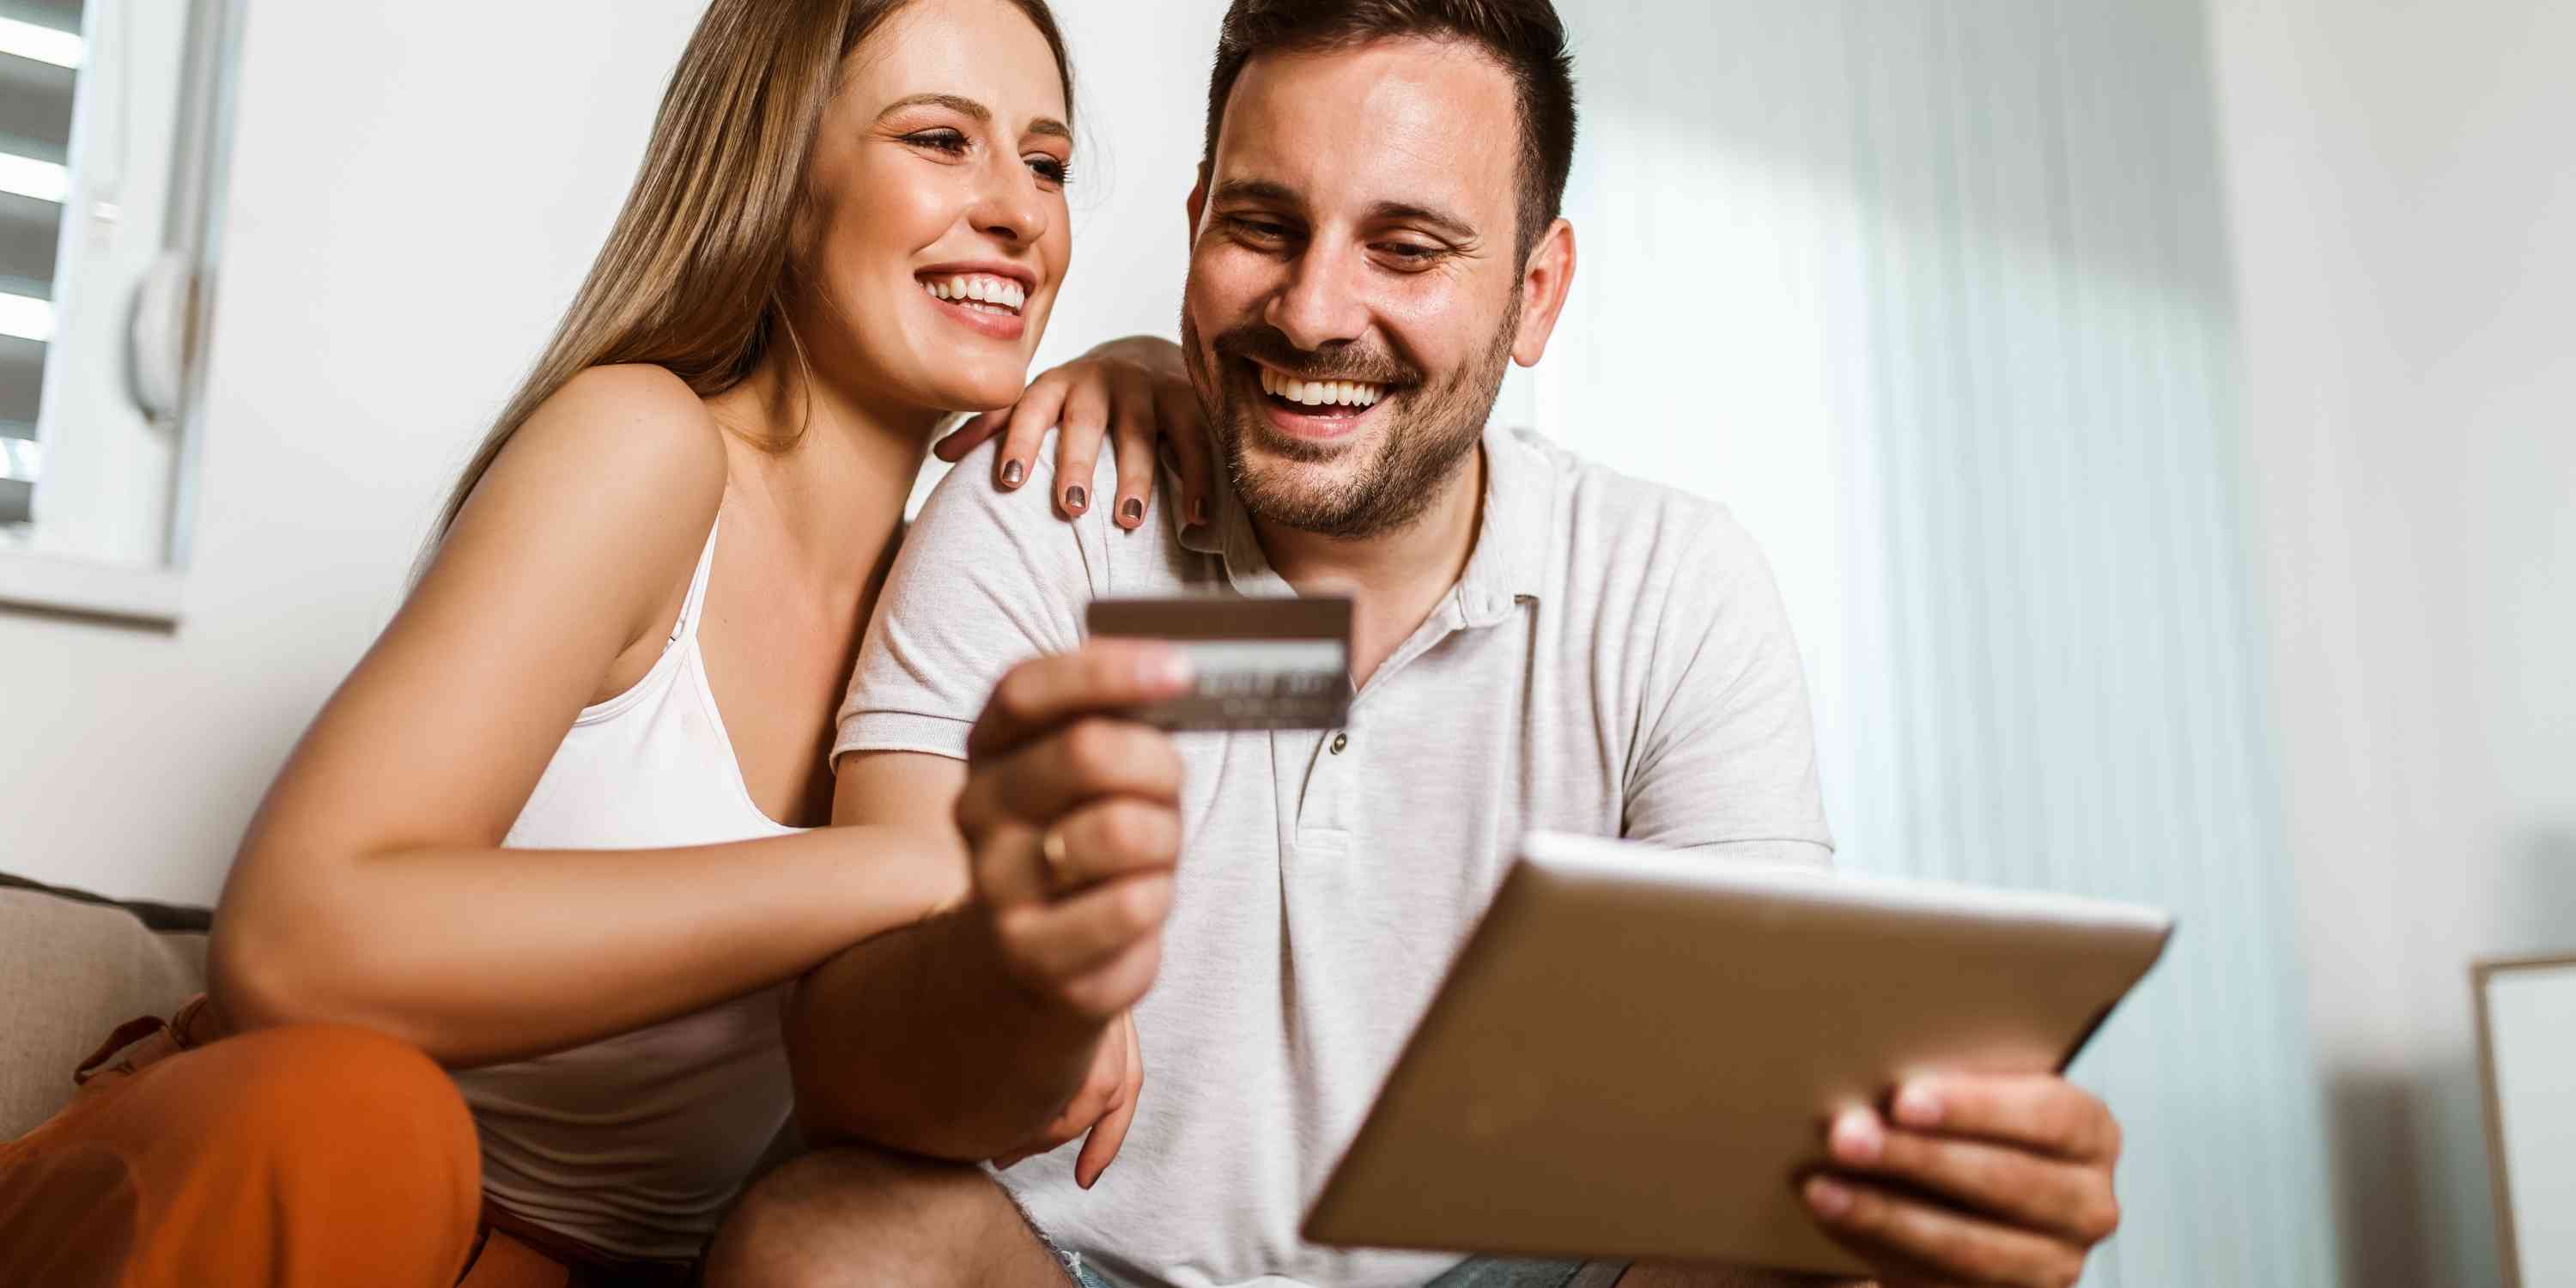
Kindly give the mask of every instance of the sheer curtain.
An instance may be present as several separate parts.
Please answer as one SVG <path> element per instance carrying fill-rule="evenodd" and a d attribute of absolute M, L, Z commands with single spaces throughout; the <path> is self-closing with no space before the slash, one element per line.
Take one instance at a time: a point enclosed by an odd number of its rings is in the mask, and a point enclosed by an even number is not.
<path fill-rule="evenodd" d="M 2124 1232 L 2094 1260 L 2090 1285 L 2321 1285 L 2335 1278 L 2320 1130 L 2238 500 L 2231 302 L 2202 13 L 2175 0 L 1740 0 L 1627 3 L 1561 4 L 1577 34 L 1586 128 L 1569 205 L 1581 252 L 1576 293 L 1547 362 L 1514 381 L 1502 406 L 1583 452 L 1725 500 L 1767 546 L 1798 624 L 1817 700 L 1829 804 L 1847 867 L 2134 898 L 2174 909 L 2182 927 L 2168 958 L 2078 1064 L 2077 1077 L 2109 1099 L 2128 1125 Z"/>

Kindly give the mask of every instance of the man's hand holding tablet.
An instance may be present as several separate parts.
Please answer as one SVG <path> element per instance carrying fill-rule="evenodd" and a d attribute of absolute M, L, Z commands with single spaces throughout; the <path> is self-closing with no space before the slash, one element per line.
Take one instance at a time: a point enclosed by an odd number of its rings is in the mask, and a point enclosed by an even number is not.
<path fill-rule="evenodd" d="M 1829 1168 L 1802 1182 L 1802 1199 L 1831 1237 L 1874 1269 L 1883 1288 L 2009 1285 L 2015 1288 L 2063 1288 L 2078 1282 L 2090 1250 L 2114 1232 L 2120 1220 L 2112 1180 L 2121 1145 L 2120 1129 L 2103 1101 L 2055 1074 L 1991 1075 L 1960 1073 L 1917 1076 L 1895 1090 L 1886 1112 L 1860 1106 L 1842 1112 L 1828 1128 Z"/>

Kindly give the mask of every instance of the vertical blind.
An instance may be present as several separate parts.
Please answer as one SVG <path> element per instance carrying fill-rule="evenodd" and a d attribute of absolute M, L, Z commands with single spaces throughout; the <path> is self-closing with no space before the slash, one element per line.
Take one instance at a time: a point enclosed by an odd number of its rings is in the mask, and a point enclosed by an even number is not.
<path fill-rule="evenodd" d="M 1588 0 L 1560 6 L 1576 32 L 1587 116 L 1569 208 L 1582 253 L 1574 297 L 1530 398 L 1542 428 L 1580 450 L 1728 501 L 1774 557 L 1816 688 L 1828 800 L 1847 868 L 2139 899 L 2175 910 L 2181 929 L 2167 958 L 2080 1060 L 2074 1076 L 2108 1098 L 2128 1128 L 2122 1233 L 2096 1256 L 2086 1282 L 2104 1288 L 2272 1288 L 2334 1281 L 2327 1187 L 2236 477 L 2233 300 L 2201 9 L 2175 0 Z"/>
<path fill-rule="evenodd" d="M 0 0 L 0 525 L 25 522 L 41 461 L 36 431 L 47 344 L 52 334 L 52 305 L 71 142 L 75 78 L 81 50 L 81 0 Z"/>

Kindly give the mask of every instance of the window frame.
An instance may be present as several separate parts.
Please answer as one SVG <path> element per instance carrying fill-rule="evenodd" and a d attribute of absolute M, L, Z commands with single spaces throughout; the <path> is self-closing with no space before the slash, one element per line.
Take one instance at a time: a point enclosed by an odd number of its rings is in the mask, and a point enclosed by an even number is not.
<path fill-rule="evenodd" d="M 0 611 L 31 609 L 165 625 L 182 620 L 204 437 L 206 368 L 236 101 L 245 0 L 181 0 L 176 89 L 166 117 L 119 123 L 127 131 L 167 128 L 167 149 L 119 155 L 102 185 L 84 122 L 98 122 L 103 79 L 92 75 L 103 33 L 122 42 L 138 0 L 89 0 L 82 12 L 83 63 L 74 93 L 73 137 L 53 288 L 56 324 L 46 353 L 36 440 L 35 522 L 0 530 Z M 161 328 L 162 379 L 172 404 L 163 415 L 148 415 L 130 394 L 111 414 L 66 405 L 58 390 L 78 377 L 92 384 L 109 377 L 131 390 L 139 329 Z M 131 189 L 160 199 L 158 247 L 128 247 L 115 264 L 88 263 L 75 221 L 115 222 L 121 205 L 100 213 L 101 187 L 113 185 L 104 199 L 117 202 Z M 72 496 L 76 505 L 110 497 L 110 506 L 77 508 L 49 525 L 45 511 L 48 481 L 85 472 L 91 492 Z M 91 315 L 104 306 L 114 319 L 74 330 L 75 309 Z M 136 487 L 119 487 L 120 467 L 138 461 Z M 107 110 L 128 111 L 135 99 L 127 92 Z M 98 535 L 121 524 L 122 537 Z"/>

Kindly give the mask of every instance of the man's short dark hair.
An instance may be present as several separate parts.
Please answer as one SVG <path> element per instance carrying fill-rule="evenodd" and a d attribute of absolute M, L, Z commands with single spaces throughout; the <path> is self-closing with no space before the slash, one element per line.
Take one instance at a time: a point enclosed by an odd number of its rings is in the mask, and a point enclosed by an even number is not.
<path fill-rule="evenodd" d="M 1222 23 L 1210 86 L 1201 177 L 1211 173 L 1226 104 L 1245 66 L 1255 57 L 1271 53 L 1321 51 L 1405 36 L 1464 41 L 1482 49 L 1504 68 L 1514 82 L 1522 137 L 1519 168 L 1518 247 L 1524 257 L 1559 214 L 1571 167 L 1577 128 L 1576 98 L 1565 27 L 1549 0 L 1233 0 Z"/>

